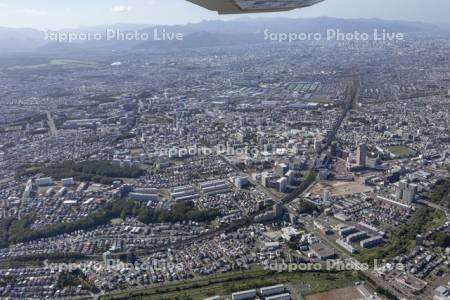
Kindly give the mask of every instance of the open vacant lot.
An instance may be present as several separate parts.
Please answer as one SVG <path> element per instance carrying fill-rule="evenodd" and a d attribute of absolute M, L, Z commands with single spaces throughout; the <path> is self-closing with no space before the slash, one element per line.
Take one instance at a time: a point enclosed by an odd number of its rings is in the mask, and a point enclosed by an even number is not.
<path fill-rule="evenodd" d="M 315 195 L 322 196 L 325 190 L 329 190 L 333 196 L 342 196 L 356 194 L 356 193 L 371 192 L 372 190 L 371 188 L 363 185 L 356 182 L 336 181 L 322 181 L 314 185 L 310 192 Z"/>
<path fill-rule="evenodd" d="M 346 288 L 342 288 L 333 290 L 326 292 L 313 295 L 306 296 L 305 299 L 308 300 L 355 300 L 363 298 L 364 297 L 368 295 L 365 292 L 365 288 L 352 287 L 348 287 Z"/>

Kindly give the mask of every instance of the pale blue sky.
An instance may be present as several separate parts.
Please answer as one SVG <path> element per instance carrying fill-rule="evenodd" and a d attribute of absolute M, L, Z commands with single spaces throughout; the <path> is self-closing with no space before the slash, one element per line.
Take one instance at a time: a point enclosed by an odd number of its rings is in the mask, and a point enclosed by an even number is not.
<path fill-rule="evenodd" d="M 189 22 L 197 22 L 202 20 L 223 19 L 235 18 L 237 16 L 229 16 L 223 17 L 198 7 L 184 0 L 78 0 L 74 1 L 54 0 L 0 0 L 0 26 L 15 27 L 29 27 L 43 29 L 73 28 L 82 25 L 90 25 L 124 23 L 149 24 L 183 24 Z M 251 16 L 306 17 L 326 16 L 350 18 L 375 18 L 420 21 L 432 23 L 450 23 L 450 0 L 328 0 L 313 7 L 286 13 L 255 15 Z"/>

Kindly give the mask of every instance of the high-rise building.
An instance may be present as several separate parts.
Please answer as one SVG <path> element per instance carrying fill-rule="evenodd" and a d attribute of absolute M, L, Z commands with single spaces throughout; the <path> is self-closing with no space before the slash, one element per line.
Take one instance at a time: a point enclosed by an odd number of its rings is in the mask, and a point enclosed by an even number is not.
<path fill-rule="evenodd" d="M 403 200 L 408 203 L 414 202 L 415 196 L 417 192 L 417 185 L 408 185 L 405 190 L 404 188 L 403 195 Z"/>
<path fill-rule="evenodd" d="M 103 256 L 103 260 L 106 266 L 109 266 L 110 261 L 112 257 L 112 255 L 110 251 L 106 251 L 108 252 L 104 252 L 102 256 Z"/>
<path fill-rule="evenodd" d="M 283 205 L 279 203 L 276 203 L 273 207 L 273 213 L 275 217 L 276 218 L 280 218 L 283 214 Z"/>
<path fill-rule="evenodd" d="M 323 200 L 324 202 L 328 202 L 331 201 L 331 194 L 329 190 L 328 189 L 324 191 Z"/>
<path fill-rule="evenodd" d="M 336 141 L 332 142 L 332 143 L 330 147 L 330 155 L 335 157 L 336 155 L 337 157 L 337 153 L 338 145 Z"/>
<path fill-rule="evenodd" d="M 365 144 L 360 144 L 357 149 L 357 161 L 358 165 L 362 166 L 366 166 L 367 149 L 367 145 Z"/>
<path fill-rule="evenodd" d="M 289 170 L 286 174 L 286 175 L 288 182 L 289 185 L 294 185 L 295 177 L 295 172 L 293 170 Z"/>
<path fill-rule="evenodd" d="M 280 177 L 285 175 L 288 171 L 289 170 L 289 166 L 285 163 L 280 163 L 276 166 L 276 170 L 275 171 L 277 176 L 281 176 Z"/>
<path fill-rule="evenodd" d="M 414 184 L 409 184 L 407 180 L 402 180 L 398 183 L 398 187 L 396 191 L 396 198 L 397 200 L 401 200 L 408 203 L 414 202 L 415 197 L 418 190 L 418 186 Z"/>
<path fill-rule="evenodd" d="M 323 141 L 322 137 L 316 137 L 314 140 L 314 149 L 317 153 L 321 151 L 322 147 L 322 141 Z"/>
<path fill-rule="evenodd" d="M 284 193 L 287 189 L 287 187 L 288 179 L 285 177 L 280 178 L 277 182 L 278 193 L 279 192 Z"/>
<path fill-rule="evenodd" d="M 270 187 L 270 183 L 273 177 L 273 175 L 269 173 L 265 172 L 267 173 L 262 173 L 261 176 L 261 184 L 265 187 Z"/>
<path fill-rule="evenodd" d="M 236 187 L 240 189 L 241 189 L 248 185 L 249 183 L 248 177 L 238 176 L 234 178 L 233 182 Z"/>

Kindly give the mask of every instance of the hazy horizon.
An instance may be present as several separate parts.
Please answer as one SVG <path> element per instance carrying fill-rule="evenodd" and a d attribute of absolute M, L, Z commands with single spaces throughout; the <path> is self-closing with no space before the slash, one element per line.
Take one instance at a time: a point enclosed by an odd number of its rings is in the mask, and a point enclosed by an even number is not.
<path fill-rule="evenodd" d="M 20 2 L 9 0 L 0 0 L 0 27 L 47 29 L 59 29 L 122 23 L 135 24 L 174 25 L 178 24 L 195 23 L 206 20 L 230 20 L 241 18 L 243 15 L 220 16 L 216 13 L 204 9 L 184 0 L 131 0 L 113 1 L 107 0 L 91 1 L 81 0 L 74 4 L 69 4 L 51 0 L 44 0 L 39 3 L 29 0 L 24 0 Z M 252 18 L 263 17 L 314 18 L 323 16 L 348 19 L 371 18 L 390 20 L 421 22 L 433 24 L 450 23 L 447 11 L 450 11 L 450 0 L 433 0 L 426 2 L 422 0 L 380 0 L 376 1 L 370 0 L 325 0 L 324 2 L 312 7 L 289 12 L 251 15 Z"/>

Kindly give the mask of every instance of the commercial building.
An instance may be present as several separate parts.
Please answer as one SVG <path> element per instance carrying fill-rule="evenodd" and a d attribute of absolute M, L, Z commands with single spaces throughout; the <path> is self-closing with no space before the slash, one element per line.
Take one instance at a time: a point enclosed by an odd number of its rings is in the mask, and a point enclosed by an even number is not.
<path fill-rule="evenodd" d="M 310 250 L 313 255 L 318 258 L 322 260 L 325 260 L 332 259 L 336 257 L 336 254 L 334 250 L 329 247 L 325 245 L 321 242 L 317 242 L 319 243 L 314 243 L 310 245 Z"/>
<path fill-rule="evenodd" d="M 367 156 L 366 161 L 366 167 L 368 168 L 375 169 L 379 167 L 381 161 L 379 157 L 377 156 Z"/>

